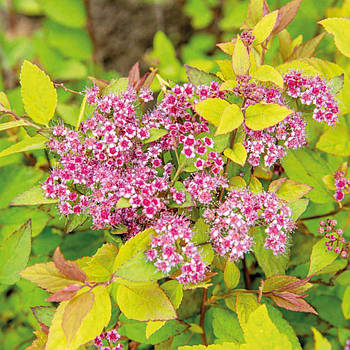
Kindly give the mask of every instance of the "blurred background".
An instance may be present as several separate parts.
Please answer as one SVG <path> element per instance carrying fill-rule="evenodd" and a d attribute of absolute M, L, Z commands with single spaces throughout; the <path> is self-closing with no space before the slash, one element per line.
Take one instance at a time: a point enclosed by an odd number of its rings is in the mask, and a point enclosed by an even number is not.
<path fill-rule="evenodd" d="M 139 61 L 143 73 L 151 67 L 157 67 L 162 77 L 177 82 L 186 81 L 183 63 L 214 72 L 218 69 L 214 61 L 225 57 L 215 46 L 216 42 L 230 41 L 242 24 L 247 12 L 248 0 L 0 0 L 0 91 L 5 91 L 15 112 L 20 115 L 24 113 L 19 90 L 18 75 L 22 62 L 26 59 L 36 63 L 50 75 L 51 79 L 75 90 L 82 90 L 91 83 L 89 76 L 108 80 L 127 75 L 133 64 Z M 48 158 L 44 151 L 35 151 L 0 158 L 0 242 L 28 219 L 32 217 L 33 227 L 32 256 L 29 264 L 47 261 L 58 244 L 67 259 L 74 259 L 94 253 L 103 242 L 114 239 L 108 232 L 90 231 L 85 228 L 74 229 L 69 236 L 63 220 L 59 220 L 55 208 L 27 207 L 9 207 L 10 202 L 19 194 L 46 178 L 49 165 Z M 38 325 L 30 310 L 31 306 L 42 305 L 47 293 L 22 279 L 12 286 L 0 285 L 0 349 L 8 350 L 23 349 L 30 344 L 33 338 L 33 329 Z M 350 16 L 350 1 L 318 0 L 304 0 L 296 17 L 288 29 L 295 43 L 305 42 L 321 31 L 317 21 L 328 16 Z M 302 315 L 303 318 L 314 317 L 319 329 L 328 329 L 331 323 L 343 330 L 340 336 L 345 339 L 350 336 L 341 319 L 340 301 L 334 296 L 324 296 L 317 300 L 333 310 L 333 315 L 320 315 L 323 324 L 313 315 Z M 57 114 L 64 122 L 74 125 L 81 102 L 80 98 L 59 88 Z M 22 127 L 21 130 L 11 129 L 0 134 L 0 151 L 23 138 L 26 132 Z M 319 54 L 324 58 L 334 59 L 334 45 L 331 36 L 326 36 L 319 49 Z M 289 320 L 300 334 L 308 333 L 310 329 L 303 329 L 303 320 L 297 314 Z M 278 39 L 272 43 L 273 50 L 267 60 L 277 62 L 280 58 L 277 51 Z M 281 7 L 288 0 L 267 0 L 271 10 Z M 349 63 L 346 58 L 335 57 L 345 68 L 349 73 Z M 303 245 L 302 250 L 311 249 L 315 237 L 310 237 L 310 246 Z M 295 266 L 307 263 L 296 256 Z M 310 256 L 303 251 L 303 257 Z"/>

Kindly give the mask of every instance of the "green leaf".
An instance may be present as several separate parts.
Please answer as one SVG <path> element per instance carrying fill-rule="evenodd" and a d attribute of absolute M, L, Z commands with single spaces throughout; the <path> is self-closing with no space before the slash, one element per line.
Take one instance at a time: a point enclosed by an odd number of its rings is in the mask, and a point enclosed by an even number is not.
<path fill-rule="evenodd" d="M 268 277 L 279 274 L 285 274 L 285 272 L 289 258 L 288 254 L 275 256 L 272 251 L 272 250 L 265 248 L 264 244 L 265 242 L 265 236 L 261 228 L 254 236 L 255 246 L 254 244 L 253 250 L 256 257 L 259 265 L 263 270 L 267 278 Z"/>
<path fill-rule="evenodd" d="M 79 114 L 75 125 L 76 130 L 78 130 L 82 121 L 83 121 L 85 113 L 86 102 L 87 100 L 87 95 L 85 95 L 82 102 L 79 110 Z"/>
<path fill-rule="evenodd" d="M 295 222 L 305 211 L 309 203 L 309 199 L 299 199 L 299 200 L 289 203 L 288 205 L 292 211 L 292 218 Z"/>
<path fill-rule="evenodd" d="M 178 281 L 174 280 L 169 280 L 171 281 L 164 282 L 160 287 L 163 289 L 170 299 L 170 300 L 175 308 L 176 309 L 178 309 L 180 305 L 183 298 L 183 290 L 182 286 Z"/>
<path fill-rule="evenodd" d="M 119 198 L 121 199 L 117 202 L 116 207 L 116 208 L 120 209 L 121 208 L 127 208 L 131 207 L 131 204 L 129 203 L 129 199 L 123 198 Z"/>
<path fill-rule="evenodd" d="M 250 179 L 249 188 L 252 192 L 257 193 L 264 191 L 261 183 L 258 178 L 252 175 Z"/>
<path fill-rule="evenodd" d="M 346 18 L 328 18 L 318 22 L 318 23 L 322 25 L 326 31 L 334 36 L 335 45 L 344 56 L 350 57 L 350 20 Z"/>
<path fill-rule="evenodd" d="M 20 279 L 19 273 L 26 267 L 28 262 L 30 254 L 31 248 L 31 220 L 28 220 L 21 228 L 13 233 L 5 239 L 0 243 L 0 283 L 9 284 L 13 284 Z"/>
<path fill-rule="evenodd" d="M 203 118 L 211 123 L 216 126 L 219 126 L 221 118 L 226 108 L 230 106 L 230 103 L 222 99 L 216 98 L 209 98 L 203 101 L 202 101 L 195 105 L 195 111 Z"/>
<path fill-rule="evenodd" d="M 118 78 L 120 79 L 113 80 L 103 91 L 103 95 L 115 94 L 117 95 L 122 92 L 124 92 L 127 88 L 129 83 L 128 78 Z"/>
<path fill-rule="evenodd" d="M 80 294 L 70 301 L 65 301 L 61 302 L 55 313 L 49 332 L 48 340 L 45 350 L 55 350 L 59 349 L 72 350 L 76 350 L 79 346 L 84 344 L 98 336 L 108 324 L 111 316 L 111 303 L 109 294 L 104 286 L 97 286 L 91 290 L 93 302 L 90 308 L 92 298 L 90 296 L 87 304 Z M 79 309 L 79 305 L 81 308 L 80 315 L 76 314 Z M 69 339 L 65 338 L 68 333 Z M 69 330 L 74 331 L 70 334 Z M 82 317 L 85 311 L 85 317 Z M 74 308 L 72 304 L 74 302 Z"/>
<path fill-rule="evenodd" d="M 292 345 L 287 336 L 279 331 L 270 318 L 267 310 L 266 305 L 260 305 L 256 310 L 252 312 L 244 329 L 244 336 L 246 344 L 241 345 L 240 349 L 245 350 L 251 350 L 256 349 L 257 344 L 259 344 L 259 350 L 280 350 L 283 343 L 283 350 L 292 350 Z"/>
<path fill-rule="evenodd" d="M 350 285 L 350 270 L 347 270 L 343 272 L 335 279 L 335 284 L 340 285 L 341 285 L 345 286 Z"/>
<path fill-rule="evenodd" d="M 43 10 L 48 17 L 61 24 L 70 27 L 84 27 L 86 23 L 86 10 L 84 5 L 83 0 L 61 0 L 58 2 L 55 0 L 41 0 L 41 5 Z"/>
<path fill-rule="evenodd" d="M 49 327 L 51 327 L 50 326 L 56 310 L 56 308 L 51 306 L 34 306 L 36 307 L 31 307 L 31 309 L 34 315 L 38 322 L 42 323 Z"/>
<path fill-rule="evenodd" d="M 235 143 L 233 147 L 233 149 L 229 148 L 225 149 L 224 154 L 224 155 L 235 163 L 241 165 L 239 166 L 244 166 L 247 156 L 247 152 L 245 148 L 242 143 Z"/>
<path fill-rule="evenodd" d="M 157 140 L 168 134 L 168 130 L 163 129 L 159 129 L 151 128 L 148 130 L 150 134 L 150 137 L 142 141 L 143 143 L 147 143 L 146 144 Z"/>
<path fill-rule="evenodd" d="M 332 350 L 332 347 L 328 340 L 324 337 L 322 335 L 316 328 L 312 327 L 311 329 L 312 329 L 314 336 L 315 348 L 313 349 L 318 350 Z"/>
<path fill-rule="evenodd" d="M 204 85 L 209 85 L 213 81 L 221 82 L 221 80 L 215 75 L 211 73 L 208 73 L 197 68 L 185 64 L 185 68 L 188 80 L 191 83 L 195 86 Z"/>
<path fill-rule="evenodd" d="M 215 136 L 228 133 L 237 128 L 242 124 L 243 120 L 243 115 L 241 110 L 239 106 L 235 104 L 229 104 L 224 110 L 220 118 L 219 124 L 216 131 Z"/>
<path fill-rule="evenodd" d="M 347 286 L 347 287 L 345 290 L 343 297 L 342 306 L 342 310 L 345 318 L 348 319 L 350 318 L 350 286 Z"/>
<path fill-rule="evenodd" d="M 273 126 L 278 123 L 282 121 L 289 115 L 294 112 L 286 107 L 277 104 L 271 103 L 268 104 L 258 103 L 257 104 L 251 105 L 246 109 L 245 118 L 245 122 L 247 127 L 253 130 L 262 130 L 269 127 Z"/>
<path fill-rule="evenodd" d="M 9 100 L 5 93 L 1 91 L 0 94 L 0 111 L 11 110 L 11 108 Z"/>
<path fill-rule="evenodd" d="M 117 299 L 118 305 L 125 316 L 132 319 L 142 321 L 159 320 L 157 321 L 176 319 L 176 312 L 174 307 L 165 293 L 158 285 L 157 283 L 146 283 L 142 285 L 129 286 L 119 285 L 117 293 Z"/>
<path fill-rule="evenodd" d="M 240 293 L 236 295 L 235 306 L 235 311 L 237 314 L 239 322 L 243 330 L 245 328 L 251 314 L 258 308 L 259 304 L 258 304 L 256 295 L 248 294 L 244 293 Z"/>
<path fill-rule="evenodd" d="M 21 94 L 26 113 L 31 117 L 33 121 L 42 124 L 47 125 L 54 115 L 57 103 L 57 93 L 55 88 L 49 77 L 40 69 L 35 65 L 28 61 L 24 61 L 21 70 L 20 78 L 21 86 Z"/>
<path fill-rule="evenodd" d="M 313 187 L 309 185 L 300 183 L 293 180 L 286 179 L 288 180 L 284 181 L 278 189 L 276 193 L 280 198 L 288 202 L 293 202 L 299 199 L 308 193 L 313 189 Z"/>
<path fill-rule="evenodd" d="M 23 120 L 17 120 L 15 121 L 14 121 L 3 123 L 0 124 L 0 131 L 6 130 L 17 127 L 27 125 Z"/>
<path fill-rule="evenodd" d="M 327 128 L 318 141 L 315 147 L 321 151 L 334 155 L 341 156 L 350 156 L 350 139 L 349 134 L 350 132 L 345 122 L 344 122 L 331 128 Z"/>
<path fill-rule="evenodd" d="M 264 16 L 255 26 L 252 32 L 252 35 L 256 37 L 255 38 L 253 44 L 255 46 L 265 41 L 270 35 L 275 26 L 278 14 L 278 11 L 276 10 Z"/>
<path fill-rule="evenodd" d="M 250 59 L 248 51 L 246 47 L 240 38 L 238 36 L 234 47 L 232 58 L 232 64 L 233 70 L 236 75 L 243 75 L 247 74 L 248 71 L 250 66 Z"/>
<path fill-rule="evenodd" d="M 212 325 L 214 334 L 220 342 L 227 341 L 243 342 L 243 334 L 236 315 L 235 313 L 229 310 L 225 309 L 214 308 L 213 313 L 213 318 Z"/>
<path fill-rule="evenodd" d="M 252 78 L 263 82 L 271 82 L 273 83 L 282 89 L 283 89 L 284 83 L 282 75 L 273 67 L 268 65 L 263 65 L 259 67 L 258 68 L 258 69 L 251 74 Z"/>
<path fill-rule="evenodd" d="M 325 267 L 331 264 L 338 256 L 338 254 L 333 251 L 329 251 L 325 244 L 327 240 L 328 239 L 324 238 L 319 241 L 313 246 L 310 258 L 310 264 L 308 274 L 308 276 L 312 275 L 320 271 Z"/>
<path fill-rule="evenodd" d="M 45 198 L 44 195 L 43 191 L 40 185 L 33 187 L 25 192 L 19 195 L 12 200 L 10 204 L 12 206 L 28 206 L 33 205 L 48 204 L 57 203 L 58 201 L 57 199 Z"/>
<path fill-rule="evenodd" d="M 224 271 L 224 280 L 225 284 L 228 289 L 234 289 L 237 285 L 239 283 L 240 277 L 240 271 L 234 262 L 227 260 L 226 263 Z"/>
<path fill-rule="evenodd" d="M 26 152 L 40 149 L 44 149 L 46 146 L 47 138 L 39 134 L 38 134 L 33 137 L 27 137 L 21 141 L 7 148 L 0 152 L 0 157 L 2 157 L 13 154 L 22 152 Z"/>

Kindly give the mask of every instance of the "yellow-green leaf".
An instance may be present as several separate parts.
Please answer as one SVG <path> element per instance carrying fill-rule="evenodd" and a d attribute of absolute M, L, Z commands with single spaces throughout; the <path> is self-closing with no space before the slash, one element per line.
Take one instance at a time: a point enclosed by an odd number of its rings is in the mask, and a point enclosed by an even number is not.
<path fill-rule="evenodd" d="M 57 93 L 55 88 L 49 77 L 40 69 L 35 65 L 28 61 L 24 61 L 21 70 L 20 78 L 21 86 L 21 94 L 26 113 L 31 117 L 33 121 L 42 124 L 47 125 L 48 123 L 54 115 L 57 103 Z"/>
<path fill-rule="evenodd" d="M 282 121 L 289 115 L 294 112 L 289 108 L 272 103 L 266 104 L 260 103 L 256 103 L 258 104 L 251 105 L 246 109 L 245 118 L 245 122 L 247 127 L 253 130 L 262 130 L 269 127 L 273 126 L 278 123 Z"/>
<path fill-rule="evenodd" d="M 247 152 L 245 148 L 242 143 L 235 143 L 233 149 L 228 148 L 224 150 L 224 155 L 230 159 L 234 162 L 242 166 L 245 164 L 247 156 Z"/>
<path fill-rule="evenodd" d="M 94 296 L 93 304 L 86 316 L 82 318 L 78 329 L 72 337 L 73 338 L 67 340 L 63 327 L 63 322 L 69 319 L 69 315 L 65 315 L 66 310 L 69 310 L 68 305 L 70 301 L 65 301 L 61 302 L 56 311 L 49 332 L 48 341 L 45 350 L 56 350 L 60 349 L 69 350 L 75 350 L 80 346 L 92 340 L 101 333 L 108 324 L 111 316 L 111 303 L 109 294 L 104 286 L 97 286 L 91 290 Z M 85 307 L 89 307 L 89 303 L 83 306 Z M 75 328 L 78 323 L 78 322 L 73 324 Z"/>
<path fill-rule="evenodd" d="M 288 338 L 286 334 L 281 333 L 269 316 L 266 305 L 263 304 L 253 311 L 249 317 L 248 321 L 243 329 L 244 333 L 244 337 L 246 341 L 246 344 L 241 345 L 240 349 L 245 350 L 257 350 L 257 344 L 259 344 L 259 350 L 280 350 L 283 343 L 283 350 L 292 350 L 292 345 Z"/>
<path fill-rule="evenodd" d="M 45 137 L 39 134 L 38 134 L 33 137 L 27 137 L 21 141 L 7 148 L 0 152 L 0 157 L 3 157 L 12 154 L 23 152 L 31 151 L 40 149 L 44 149 L 47 141 L 48 141 Z"/>
<path fill-rule="evenodd" d="M 117 293 L 117 299 L 118 305 L 125 316 L 128 318 L 141 321 L 149 321 L 151 320 L 156 321 L 176 319 L 177 315 L 174 307 L 165 293 L 158 285 L 159 284 L 151 282 L 146 284 L 131 286 L 119 285 Z"/>
<path fill-rule="evenodd" d="M 237 128 L 242 124 L 243 120 L 243 115 L 241 110 L 239 106 L 235 104 L 229 104 L 225 109 L 222 114 L 220 120 L 215 136 L 228 133 Z"/>
<path fill-rule="evenodd" d="M 252 78 L 253 78 L 259 81 L 266 82 L 271 82 L 273 83 L 282 89 L 284 84 L 283 78 L 281 74 L 273 67 L 268 65 L 263 65 L 259 67 L 258 67 L 256 71 L 255 71 L 251 74 Z"/>
<path fill-rule="evenodd" d="M 289 180 L 284 181 L 278 189 L 276 193 L 282 199 L 286 200 L 287 202 L 291 202 L 295 201 L 299 199 L 308 193 L 313 189 L 313 187 L 309 185 L 300 183 L 293 180 L 287 179 Z"/>
<path fill-rule="evenodd" d="M 26 123 L 22 120 L 18 120 L 14 121 L 3 123 L 0 124 L 0 131 L 1 131 L 17 127 L 26 125 Z"/>
<path fill-rule="evenodd" d="M 252 33 L 255 37 L 253 44 L 254 46 L 259 44 L 265 41 L 270 35 L 276 23 L 277 18 L 278 14 L 277 10 L 266 15 L 257 23 L 252 32 Z"/>
<path fill-rule="evenodd" d="M 10 102 L 9 101 L 7 96 L 4 92 L 0 92 L 0 111 L 7 111 L 11 110 Z"/>
<path fill-rule="evenodd" d="M 319 241 L 313 246 L 310 258 L 310 265 L 308 275 L 309 276 L 316 273 L 320 271 L 325 267 L 329 265 L 337 258 L 338 254 L 333 251 L 329 251 L 325 244 L 327 240 L 328 239 L 324 238 Z"/>
<path fill-rule="evenodd" d="M 332 347 L 329 341 L 324 337 L 322 335 L 316 328 L 312 327 L 310 328 L 312 329 L 314 336 L 315 348 L 313 349 L 318 350 L 332 350 Z"/>
<path fill-rule="evenodd" d="M 21 276 L 26 279 L 36 284 L 40 287 L 48 291 L 53 293 L 58 291 L 66 287 L 71 284 L 80 284 L 80 282 L 74 281 L 69 279 L 58 270 L 53 262 L 49 262 L 47 263 L 41 263 L 30 266 L 21 272 Z"/>
<path fill-rule="evenodd" d="M 261 182 L 256 177 L 252 175 L 250 179 L 249 188 L 252 192 L 257 193 L 262 191 L 263 189 Z"/>
<path fill-rule="evenodd" d="M 335 45 L 344 56 L 350 57 L 350 20 L 346 18 L 327 18 L 317 23 L 322 25 L 326 31 L 334 36 Z"/>
<path fill-rule="evenodd" d="M 149 321 L 147 322 L 146 331 L 146 337 L 147 339 L 154 333 L 162 327 L 166 322 L 167 321 Z"/>
<path fill-rule="evenodd" d="M 249 318 L 252 313 L 258 308 L 259 304 L 258 304 L 256 295 L 248 294 L 244 293 L 240 293 L 236 295 L 235 307 L 235 311 L 239 320 L 239 322 L 243 330 Z"/>
<path fill-rule="evenodd" d="M 230 107 L 230 103 L 222 99 L 216 98 L 209 98 L 205 100 L 200 102 L 196 105 L 195 106 L 195 110 L 200 116 L 214 125 L 217 126 L 219 125 L 222 115 L 225 110 L 229 105 Z"/>
<path fill-rule="evenodd" d="M 239 37 L 238 37 L 233 51 L 232 60 L 232 64 L 233 70 L 236 75 L 244 75 L 248 72 L 250 65 L 250 59 L 249 54 L 247 48 Z"/>
<path fill-rule="evenodd" d="M 350 286 L 347 286 L 347 287 L 345 290 L 343 297 L 342 306 L 342 310 L 345 318 L 348 319 L 350 318 Z"/>
<path fill-rule="evenodd" d="M 225 284 L 228 289 L 234 289 L 237 285 L 239 281 L 240 277 L 240 271 L 234 262 L 227 260 L 224 271 L 224 280 Z"/>
<path fill-rule="evenodd" d="M 59 201 L 56 199 L 46 198 L 44 197 L 44 193 L 40 185 L 36 186 L 35 186 L 28 190 L 20 194 L 11 201 L 10 205 L 13 206 L 28 206 L 32 205 L 49 204 L 56 203 Z"/>
<path fill-rule="evenodd" d="M 239 344 L 235 343 L 224 342 L 221 344 L 212 344 L 207 346 L 207 347 L 203 345 L 183 346 L 179 347 L 178 350 L 239 350 L 240 348 Z"/>
<path fill-rule="evenodd" d="M 229 179 L 229 190 L 230 190 L 238 188 L 246 188 L 247 185 L 244 179 L 240 176 L 234 176 Z"/>

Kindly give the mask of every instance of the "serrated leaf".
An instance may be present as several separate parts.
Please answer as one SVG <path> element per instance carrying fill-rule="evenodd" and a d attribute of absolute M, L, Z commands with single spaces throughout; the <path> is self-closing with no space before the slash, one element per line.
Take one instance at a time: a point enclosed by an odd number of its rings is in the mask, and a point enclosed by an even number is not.
<path fill-rule="evenodd" d="M 276 192 L 277 195 L 282 199 L 288 202 L 293 202 L 299 199 L 310 192 L 313 188 L 312 186 L 305 184 L 300 183 L 293 180 L 287 179 L 287 180 L 283 182 Z"/>
<path fill-rule="evenodd" d="M 0 152 L 0 157 L 4 157 L 13 154 L 22 152 L 26 152 L 35 150 L 44 149 L 46 146 L 46 142 L 49 140 L 43 136 L 39 134 L 38 134 L 33 137 L 27 137 L 25 138 L 21 141 L 7 148 Z"/>
<path fill-rule="evenodd" d="M 20 277 L 19 273 L 25 268 L 28 262 L 30 254 L 31 248 L 31 220 L 28 220 L 24 225 L 10 235 L 0 243 L 0 283 L 9 284 L 14 284 Z"/>
<path fill-rule="evenodd" d="M 236 295 L 235 306 L 235 311 L 237 314 L 242 329 L 244 329 L 249 318 L 252 313 L 258 308 L 259 304 L 258 304 L 256 295 L 248 294 L 244 293 L 240 293 Z"/>
<path fill-rule="evenodd" d="M 250 66 L 250 59 L 248 51 L 246 47 L 242 41 L 238 36 L 234 47 L 232 58 L 232 66 L 233 70 L 236 75 L 243 75 L 247 74 L 248 71 Z"/>
<path fill-rule="evenodd" d="M 256 37 L 255 38 L 253 44 L 254 46 L 259 44 L 265 41 L 270 35 L 275 26 L 278 14 L 278 11 L 276 10 L 264 16 L 255 26 L 252 32 L 252 35 Z"/>
<path fill-rule="evenodd" d="M 131 286 L 119 285 L 117 293 L 117 299 L 118 305 L 125 316 L 131 319 L 142 321 L 149 321 L 151 320 L 156 321 L 176 319 L 176 312 L 174 307 L 165 293 L 158 285 L 157 283 L 149 283 L 138 286 Z"/>
<path fill-rule="evenodd" d="M 324 238 L 319 241 L 313 246 L 310 258 L 310 264 L 309 268 L 308 275 L 309 276 L 316 273 L 320 271 L 325 267 L 331 264 L 338 256 L 338 254 L 333 251 L 329 251 L 325 244 L 327 240 L 328 239 Z"/>
<path fill-rule="evenodd" d="M 239 283 L 240 275 L 240 271 L 234 262 L 227 260 L 226 263 L 224 271 L 224 280 L 225 284 L 228 289 L 234 289 L 237 285 Z"/>
<path fill-rule="evenodd" d="M 221 80 L 215 75 L 211 73 L 208 73 L 197 68 L 189 65 L 185 65 L 185 68 L 188 80 L 191 83 L 195 86 L 202 85 L 209 85 L 213 81 L 221 82 Z"/>
<path fill-rule="evenodd" d="M 236 129 L 242 124 L 243 120 L 243 115 L 241 110 L 239 106 L 235 104 L 229 104 L 224 110 L 222 114 L 216 131 L 215 136 L 228 133 L 235 129 Z"/>
<path fill-rule="evenodd" d="M 52 306 L 34 306 L 36 307 L 31 307 L 31 309 L 34 315 L 38 322 L 42 323 L 47 326 L 50 327 L 50 326 L 56 310 L 56 308 Z"/>
<path fill-rule="evenodd" d="M 268 65 L 263 65 L 259 67 L 258 68 L 258 69 L 251 74 L 252 78 L 253 78 L 259 81 L 266 82 L 271 82 L 273 83 L 282 89 L 284 84 L 283 78 L 281 74 L 273 67 Z"/>
<path fill-rule="evenodd" d="M 72 350 L 76 350 L 79 346 L 84 344 L 98 336 L 108 324 L 111 316 L 111 303 L 109 294 L 104 286 L 98 286 L 93 288 L 91 292 L 94 296 L 93 305 L 87 314 L 82 319 L 75 334 L 68 340 L 66 339 L 65 332 L 63 328 L 63 321 L 70 318 L 65 313 L 70 308 L 67 308 L 69 301 L 62 301 L 57 309 L 50 328 L 46 350 L 55 350 L 59 349 Z M 76 323 L 73 327 L 77 328 Z M 70 316 L 74 316 L 69 312 Z"/>
<path fill-rule="evenodd" d="M 247 127 L 253 130 L 262 130 L 266 128 L 270 127 L 282 121 L 289 115 L 294 112 L 289 108 L 272 103 L 267 104 L 259 103 L 252 105 L 248 106 L 245 113 L 245 123 Z"/>
<path fill-rule="evenodd" d="M 58 270 L 53 262 L 49 262 L 47 263 L 42 263 L 33 265 L 28 267 L 23 271 L 21 272 L 21 276 L 26 279 L 36 284 L 40 287 L 52 293 L 54 293 L 61 290 L 69 285 L 75 284 L 79 284 L 79 282 L 72 280 L 68 278 Z"/>
<path fill-rule="evenodd" d="M 195 105 L 195 111 L 203 118 L 211 123 L 216 126 L 219 126 L 222 115 L 224 112 L 226 108 L 230 106 L 230 103 L 222 99 L 216 98 L 209 98 L 207 99 L 202 101 Z"/>
<path fill-rule="evenodd" d="M 350 20 L 346 18 L 328 18 L 318 22 L 318 23 L 322 25 L 326 31 L 334 36 L 335 45 L 344 56 L 350 57 Z"/>
<path fill-rule="evenodd" d="M 47 125 L 54 115 L 57 103 L 57 93 L 55 88 L 49 77 L 40 69 L 35 65 L 28 61 L 24 61 L 21 70 L 20 78 L 21 84 L 21 93 L 24 106 L 26 113 L 31 117 L 33 121 L 42 124 Z"/>
<path fill-rule="evenodd" d="M 242 143 L 235 143 L 233 147 L 233 149 L 228 148 L 224 150 L 224 155 L 235 163 L 241 165 L 239 166 L 244 166 L 247 156 L 247 152 L 245 148 Z"/>
<path fill-rule="evenodd" d="M 168 130 L 163 129 L 159 129 L 151 128 L 148 130 L 150 134 L 149 138 L 146 139 L 142 141 L 142 142 L 146 144 L 157 140 L 164 136 L 168 134 Z"/>
<path fill-rule="evenodd" d="M 58 201 L 57 199 L 45 198 L 41 186 L 35 186 L 23 193 L 14 198 L 10 204 L 12 206 L 28 206 L 33 205 L 48 204 L 57 203 Z"/>
<path fill-rule="evenodd" d="M 283 349 L 288 350 L 292 350 L 292 345 L 287 336 L 279 331 L 270 318 L 267 310 L 266 305 L 260 305 L 256 310 L 252 312 L 244 329 L 244 336 L 246 344 L 241 345 L 242 350 L 251 350 L 256 349 L 256 345 L 259 344 L 259 350 L 277 350 L 281 349 L 281 344 L 283 344 Z"/>

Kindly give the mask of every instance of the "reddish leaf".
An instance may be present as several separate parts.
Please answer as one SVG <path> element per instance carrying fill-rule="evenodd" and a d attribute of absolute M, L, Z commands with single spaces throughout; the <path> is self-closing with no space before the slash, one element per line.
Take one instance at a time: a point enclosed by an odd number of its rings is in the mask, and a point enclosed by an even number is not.
<path fill-rule="evenodd" d="M 280 293 L 274 293 L 266 295 L 268 297 L 272 299 L 276 304 L 278 306 L 288 310 L 300 312 L 304 312 L 318 314 L 315 309 L 304 300 L 302 296 L 295 294 L 287 292 L 284 292 Z"/>
<path fill-rule="evenodd" d="M 277 19 L 275 27 L 272 33 L 272 35 L 276 35 L 277 34 L 287 27 L 290 22 L 294 19 L 297 13 L 299 7 L 302 1 L 303 0 L 292 0 L 280 8 Z"/>
<path fill-rule="evenodd" d="M 317 36 L 302 44 L 297 46 L 293 51 L 292 56 L 288 57 L 288 61 L 291 61 L 302 58 L 308 58 L 312 57 L 315 51 L 322 40 L 326 34 L 327 33 L 322 33 Z"/>
<path fill-rule="evenodd" d="M 140 73 L 139 66 L 139 62 L 138 62 L 133 65 L 133 66 L 130 70 L 128 75 L 129 85 L 135 88 L 140 79 Z"/>
<path fill-rule="evenodd" d="M 301 280 L 294 276 L 280 275 L 275 275 L 268 278 L 264 281 L 264 285 L 263 292 L 267 293 L 275 291 L 276 292 L 291 292 L 297 294 L 297 295 L 304 292 L 312 286 L 307 282 L 311 279 L 308 278 Z"/>
<path fill-rule="evenodd" d="M 61 252 L 59 247 L 57 247 L 55 251 L 53 256 L 55 265 L 59 271 L 69 278 L 76 281 L 85 282 L 85 281 L 87 277 L 86 275 L 79 267 L 75 262 L 66 260 Z"/>
<path fill-rule="evenodd" d="M 159 69 L 155 69 L 150 73 L 145 74 L 141 81 L 143 82 L 144 79 L 144 82 L 142 86 L 145 89 L 151 88 L 150 87 L 157 73 L 157 70 Z"/>
<path fill-rule="evenodd" d="M 53 302 L 59 302 L 72 299 L 75 296 L 76 292 L 77 291 L 67 291 L 63 289 L 55 293 L 46 299 L 46 301 Z"/>

